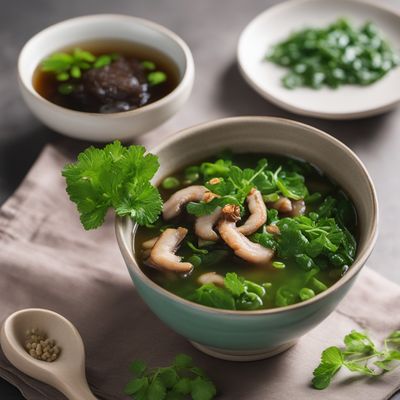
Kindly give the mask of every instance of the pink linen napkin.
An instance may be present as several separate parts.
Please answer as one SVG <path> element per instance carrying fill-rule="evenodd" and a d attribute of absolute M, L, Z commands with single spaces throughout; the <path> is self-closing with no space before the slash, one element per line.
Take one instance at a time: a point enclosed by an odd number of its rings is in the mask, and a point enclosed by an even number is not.
<path fill-rule="evenodd" d="M 297 345 L 280 355 L 267 360 L 248 363 L 238 363 L 216 360 L 197 351 L 184 339 L 169 329 L 153 315 L 136 293 L 116 244 L 112 217 L 97 231 L 85 232 L 81 226 L 74 205 L 68 200 L 60 170 L 70 157 L 64 150 L 47 146 L 19 189 L 0 210 L 0 321 L 16 310 L 29 307 L 47 308 L 60 313 L 72 321 L 81 333 L 87 349 L 87 377 L 93 392 L 101 399 L 124 399 L 123 388 L 129 377 L 128 366 L 133 359 L 142 359 L 154 366 L 167 365 L 177 353 L 183 352 L 193 356 L 197 364 L 206 370 L 219 389 L 219 399 L 275 400 L 349 399 L 353 400 L 386 399 L 400 387 L 400 370 L 376 379 L 352 377 L 341 371 L 330 387 L 323 392 L 312 389 L 310 385 L 313 370 L 318 363 L 321 352 L 327 346 L 340 345 L 344 335 L 353 329 L 366 330 L 378 341 L 393 330 L 400 328 L 400 314 L 397 307 L 400 303 L 400 287 L 365 267 L 350 293 L 335 311 L 320 325 L 302 338 Z M 24 375 L 10 365 L 0 350 L 0 376 L 17 386 L 28 400 L 57 400 L 65 398 L 53 389 Z"/>

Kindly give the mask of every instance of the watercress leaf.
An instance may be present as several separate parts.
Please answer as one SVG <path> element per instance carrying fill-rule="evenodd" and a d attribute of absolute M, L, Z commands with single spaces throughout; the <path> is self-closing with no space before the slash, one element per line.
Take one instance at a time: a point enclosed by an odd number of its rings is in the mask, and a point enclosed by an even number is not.
<path fill-rule="evenodd" d="M 203 162 L 200 167 L 200 171 L 206 180 L 208 180 L 213 177 L 220 177 L 218 178 L 224 177 L 222 178 L 227 177 L 230 173 L 230 169 L 232 165 L 232 161 L 223 159 L 218 159 L 215 163 L 207 162 Z"/>
<path fill-rule="evenodd" d="M 191 383 L 191 395 L 193 400 L 210 400 L 214 398 L 216 394 L 216 389 L 213 383 L 209 380 L 200 377 L 196 377 Z"/>
<path fill-rule="evenodd" d="M 316 211 L 320 217 L 321 218 L 327 218 L 331 216 L 334 210 L 334 208 L 336 204 L 336 199 L 330 196 L 327 196 L 322 203 L 317 209 Z"/>
<path fill-rule="evenodd" d="M 279 221 L 278 212 L 278 210 L 271 208 L 272 209 L 268 209 L 267 214 L 267 220 L 268 224 L 273 224 Z"/>
<path fill-rule="evenodd" d="M 249 237 L 251 241 L 258 243 L 267 248 L 272 248 L 270 249 L 276 250 L 278 245 L 274 236 L 274 235 L 265 232 L 263 233 L 256 233 L 252 235 Z"/>
<path fill-rule="evenodd" d="M 324 389 L 329 386 L 332 379 L 342 366 L 344 361 L 343 355 L 341 351 L 338 347 L 332 346 L 323 351 L 321 357 L 321 361 L 317 368 L 313 372 L 314 377 L 312 381 L 314 388 L 319 389 Z"/>
<path fill-rule="evenodd" d="M 369 354 L 375 351 L 376 347 L 369 337 L 364 333 L 353 330 L 350 334 L 346 335 L 344 339 L 345 347 L 345 354 L 352 353 Z"/>
<path fill-rule="evenodd" d="M 278 238 L 278 252 L 279 256 L 284 257 L 291 257 L 300 254 L 305 253 L 309 243 L 308 239 L 304 235 L 299 228 L 298 223 L 294 220 L 290 218 L 285 218 L 278 221 L 277 224 L 280 230 L 280 234 Z"/>
<path fill-rule="evenodd" d="M 174 358 L 173 365 L 174 367 L 179 368 L 191 368 L 193 365 L 193 358 L 185 354 L 179 354 Z"/>
<path fill-rule="evenodd" d="M 213 284 L 206 284 L 198 288 L 189 299 L 200 304 L 205 305 L 211 307 L 232 310 L 236 309 L 235 302 L 233 296 L 229 292 L 224 289 L 217 287 Z"/>
<path fill-rule="evenodd" d="M 358 372 L 364 375 L 373 376 L 377 374 L 370 368 L 366 365 L 351 361 L 344 361 L 343 365 L 351 371 L 354 372 Z"/>
<path fill-rule="evenodd" d="M 191 391 L 191 380 L 187 377 L 183 377 L 178 380 L 178 382 L 174 385 L 173 390 L 183 395 L 188 395 Z"/>
<path fill-rule="evenodd" d="M 397 331 L 393 331 L 386 339 L 386 342 L 390 343 L 393 345 L 400 345 L 400 330 L 395 330 Z"/>
<path fill-rule="evenodd" d="M 224 284 L 227 289 L 235 296 L 240 296 L 243 292 L 244 294 L 246 287 L 245 289 L 244 279 L 236 274 L 237 273 L 227 273 L 225 276 L 224 280 Z"/>
<path fill-rule="evenodd" d="M 225 196 L 234 194 L 234 186 L 232 182 L 231 181 L 227 181 L 222 178 L 220 178 L 220 182 L 211 184 L 210 182 L 206 182 L 205 186 L 212 192 L 220 196 Z"/>
<path fill-rule="evenodd" d="M 148 379 L 147 377 L 144 377 L 140 378 L 136 378 L 132 380 L 125 386 L 124 393 L 128 395 L 132 395 L 136 393 L 140 390 L 147 387 L 149 383 L 148 384 Z"/>
<path fill-rule="evenodd" d="M 281 171 L 278 176 L 280 176 L 276 182 L 277 186 L 281 192 L 284 196 L 294 200 L 298 200 L 302 199 L 308 195 L 308 191 L 304 181 L 304 177 L 296 172 L 287 172 Z"/>
<path fill-rule="evenodd" d="M 147 181 L 140 181 L 135 184 L 131 183 L 126 184 L 126 195 L 117 202 L 114 205 L 117 215 L 122 216 L 128 215 L 136 221 L 140 225 L 151 224 L 157 219 L 160 214 L 162 207 L 162 200 L 158 190 Z"/>
<path fill-rule="evenodd" d="M 146 154 L 146 150 L 144 146 L 130 146 L 126 148 L 125 157 L 123 163 L 124 169 L 124 173 L 127 174 L 129 180 L 147 181 L 153 178 L 159 167 L 158 157 L 150 153 Z"/>
<path fill-rule="evenodd" d="M 177 382 L 179 378 L 179 377 L 176 371 L 173 367 L 171 367 L 161 368 L 158 376 L 159 378 L 167 389 L 172 388 Z"/>
<path fill-rule="evenodd" d="M 87 229 L 94 229 L 102 224 L 108 208 L 113 207 L 119 215 L 132 215 L 141 224 L 154 222 L 161 211 L 162 203 L 158 190 L 149 183 L 149 179 L 153 176 L 158 167 L 158 162 L 156 157 L 152 155 L 144 155 L 145 149 L 140 146 L 132 146 L 124 149 L 118 141 L 101 149 L 90 147 L 78 155 L 77 162 L 66 165 L 61 174 L 66 178 L 67 190 L 71 200 L 76 203 L 83 226 Z"/>
<path fill-rule="evenodd" d="M 219 202 L 217 198 L 215 198 L 208 202 L 206 202 L 202 201 L 197 203 L 195 202 L 190 202 L 186 205 L 186 209 L 188 213 L 197 216 L 195 217 L 199 217 L 211 214 L 215 209 L 217 207 L 218 207 Z"/>
<path fill-rule="evenodd" d="M 140 360 L 136 360 L 130 364 L 129 368 L 132 373 L 136 375 L 142 375 L 145 371 L 147 367 L 146 363 Z"/>
<path fill-rule="evenodd" d="M 148 392 L 147 395 L 149 399 L 154 400 L 164 400 L 166 396 L 166 389 L 163 383 L 159 377 L 156 377 L 150 384 L 148 388 Z"/>

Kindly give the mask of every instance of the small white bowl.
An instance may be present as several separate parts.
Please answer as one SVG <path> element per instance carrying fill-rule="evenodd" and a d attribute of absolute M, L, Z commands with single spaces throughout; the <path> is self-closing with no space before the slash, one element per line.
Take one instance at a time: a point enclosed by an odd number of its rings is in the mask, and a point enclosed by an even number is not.
<path fill-rule="evenodd" d="M 149 21 L 131 16 L 108 14 L 100 14 L 74 18 L 58 23 L 47 28 L 37 34 L 27 42 L 21 51 L 18 62 L 19 83 L 23 98 L 30 109 L 44 124 L 56 131 L 71 137 L 95 141 L 108 141 L 116 139 L 125 140 L 142 134 L 160 125 L 180 110 L 190 95 L 194 79 L 194 64 L 191 51 L 182 39 L 168 29 Z M 179 84 L 171 93 L 159 100 L 136 110 L 107 114 L 80 112 L 64 108 L 52 103 L 39 95 L 33 87 L 32 78 L 35 70 L 41 61 L 47 56 L 63 48 L 80 43 L 99 39 L 124 40 L 154 48 L 169 57 L 178 67 L 180 78 Z"/>
<path fill-rule="evenodd" d="M 264 60 L 268 49 L 273 45 L 286 38 L 292 32 L 308 27 L 323 27 L 341 17 L 346 17 L 357 26 L 367 21 L 373 21 L 398 53 L 400 48 L 400 15 L 379 5 L 358 0 L 297 0 L 283 3 L 270 8 L 259 15 L 249 23 L 240 36 L 237 51 L 239 67 L 243 76 L 250 86 L 266 99 L 285 109 L 298 114 L 330 119 L 350 119 L 370 116 L 382 113 L 396 106 L 400 101 L 400 66 L 388 73 L 384 78 L 369 86 L 364 87 L 352 85 L 343 86 L 336 89 L 323 88 L 318 90 L 306 88 L 298 88 L 290 91 L 281 85 L 281 78 L 288 70 Z"/>

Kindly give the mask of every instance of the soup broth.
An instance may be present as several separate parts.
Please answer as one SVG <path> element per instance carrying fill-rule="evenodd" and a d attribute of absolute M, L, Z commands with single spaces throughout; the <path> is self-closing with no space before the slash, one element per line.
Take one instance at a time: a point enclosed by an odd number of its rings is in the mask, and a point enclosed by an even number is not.
<path fill-rule="evenodd" d="M 181 297 L 201 303 L 193 294 L 200 288 L 199 277 L 207 272 L 215 272 L 224 277 L 229 273 L 234 273 L 248 281 L 255 283 L 265 290 L 261 297 L 262 303 L 249 308 L 236 304 L 235 309 L 266 309 L 284 306 L 305 300 L 325 290 L 343 276 L 351 265 L 350 260 L 340 261 L 339 253 L 333 253 L 323 250 L 314 258 L 310 256 L 311 250 L 300 261 L 301 255 L 296 247 L 292 248 L 295 253 L 288 255 L 290 243 L 282 243 L 285 239 L 283 227 L 276 240 L 281 241 L 275 252 L 272 262 L 267 265 L 258 265 L 250 263 L 237 256 L 221 238 L 214 243 L 199 243 L 193 228 L 196 217 L 190 214 L 184 209 L 176 218 L 166 221 L 161 217 L 155 225 L 150 227 L 139 227 L 136 235 L 135 250 L 141 269 L 152 280 L 169 291 Z M 303 217 L 315 224 L 320 223 L 319 227 L 310 228 L 292 239 L 295 244 L 296 240 L 307 240 L 309 247 L 315 235 L 315 239 L 330 240 L 325 244 L 332 249 L 342 246 L 332 232 L 327 235 L 321 234 L 325 220 L 336 221 L 342 233 L 337 232 L 337 236 L 344 234 L 352 238 L 357 237 L 357 222 L 355 210 L 347 195 L 333 182 L 319 170 L 307 163 L 282 156 L 258 154 L 236 154 L 228 156 L 233 165 L 238 166 L 243 170 L 248 167 L 257 170 L 258 161 L 265 158 L 268 162 L 267 170 L 272 171 L 285 171 L 295 171 L 304 177 L 304 183 L 308 192 L 305 198 L 306 209 Z M 148 252 L 143 250 L 143 243 L 159 234 L 168 227 L 185 227 L 189 231 L 176 253 L 185 261 L 198 257 L 202 260 L 190 273 L 185 275 L 171 272 L 163 272 L 148 265 Z M 199 178 L 188 183 L 188 172 L 194 166 L 186 166 L 172 175 L 180 185 L 171 189 L 159 188 L 164 202 L 175 192 L 190 185 L 202 185 L 213 176 L 204 177 L 199 171 Z M 329 202 L 334 202 L 337 208 L 323 219 L 324 206 Z M 249 209 L 245 204 L 241 221 L 237 225 L 243 224 L 249 216 Z M 267 202 L 274 197 L 268 194 L 268 190 L 264 190 L 267 209 L 272 209 L 271 202 Z M 279 212 L 277 217 L 282 220 L 288 217 L 287 213 Z M 265 225 L 273 225 L 268 214 L 268 220 Z M 216 158 L 204 161 L 215 163 Z M 256 232 L 265 232 L 265 226 Z M 248 237 L 254 242 L 254 234 Z M 218 307 L 207 302 L 202 304 Z M 339 213 L 347 215 L 339 217 Z M 220 174 L 214 173 L 215 178 Z"/>
<path fill-rule="evenodd" d="M 99 75 L 100 67 L 97 72 L 97 76 L 89 77 L 88 72 L 94 69 L 81 70 L 81 77 L 77 79 L 70 76 L 68 80 L 60 82 L 57 74 L 43 70 L 42 63 L 37 67 L 33 76 L 33 85 L 36 91 L 43 97 L 53 103 L 72 110 L 95 113 L 112 113 L 132 110 L 157 101 L 169 94 L 179 85 L 180 75 L 178 68 L 172 60 L 158 50 L 131 42 L 118 40 L 97 40 L 77 44 L 60 50 L 60 52 L 72 54 L 76 48 L 88 51 L 97 58 L 104 55 L 116 55 L 115 60 L 109 65 L 103 67 L 104 74 Z M 166 80 L 153 86 L 146 81 L 146 75 L 152 72 L 151 68 L 166 75 Z M 60 93 L 60 84 L 70 84 L 75 88 L 71 94 Z M 115 77 L 119 74 L 124 74 L 118 82 Z M 108 95 L 104 94 L 108 90 Z"/>

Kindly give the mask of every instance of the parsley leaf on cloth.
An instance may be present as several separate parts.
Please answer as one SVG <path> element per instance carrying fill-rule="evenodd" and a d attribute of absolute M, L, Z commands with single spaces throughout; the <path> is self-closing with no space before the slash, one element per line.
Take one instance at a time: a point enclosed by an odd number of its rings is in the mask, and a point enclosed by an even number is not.
<path fill-rule="evenodd" d="M 77 162 L 65 165 L 62 174 L 66 180 L 67 186 L 66 190 L 70 198 L 77 206 L 82 224 L 86 230 L 97 228 L 103 224 L 108 209 L 113 208 L 118 216 L 130 215 L 139 225 L 150 224 L 157 219 L 162 209 L 162 200 L 158 191 L 150 182 L 159 167 L 157 155 L 147 154 L 144 146 L 134 146 L 124 147 L 118 140 L 101 149 L 91 146 L 78 155 Z"/>
<path fill-rule="evenodd" d="M 333 346 L 328 348 L 322 352 L 320 363 L 313 373 L 312 385 L 317 389 L 324 389 L 328 387 L 332 379 L 342 366 L 350 371 L 359 373 L 367 376 L 378 376 L 393 370 L 400 365 L 400 331 L 394 331 L 384 340 L 384 349 L 379 350 L 366 333 L 355 331 L 354 330 L 344 337 L 345 348 L 341 348 Z"/>
<path fill-rule="evenodd" d="M 148 368 L 144 362 L 140 361 L 136 361 L 132 363 L 130 369 L 134 376 L 132 380 L 125 386 L 124 392 L 135 400 L 182 400 L 188 398 L 189 394 L 193 400 L 212 400 L 216 395 L 216 389 L 214 384 L 206 375 L 202 369 L 194 366 L 192 358 L 184 354 L 178 354 L 170 367 Z"/>

